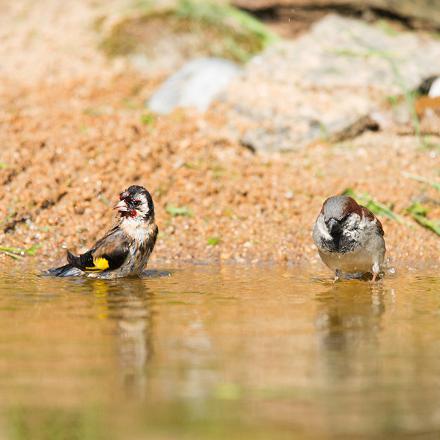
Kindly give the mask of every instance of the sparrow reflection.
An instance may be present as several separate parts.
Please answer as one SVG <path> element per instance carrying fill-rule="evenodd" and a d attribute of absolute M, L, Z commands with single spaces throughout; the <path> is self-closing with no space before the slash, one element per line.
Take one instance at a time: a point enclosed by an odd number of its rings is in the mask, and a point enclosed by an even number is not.
<path fill-rule="evenodd" d="M 384 296 L 384 289 L 382 284 L 372 284 L 359 281 L 349 281 L 333 284 L 326 292 L 322 293 L 316 298 L 319 304 L 317 311 L 316 324 L 319 348 L 319 363 L 324 370 L 325 376 L 335 379 L 344 379 L 356 374 L 368 371 L 370 374 L 377 366 L 375 362 L 381 323 L 381 316 L 385 313 Z"/>

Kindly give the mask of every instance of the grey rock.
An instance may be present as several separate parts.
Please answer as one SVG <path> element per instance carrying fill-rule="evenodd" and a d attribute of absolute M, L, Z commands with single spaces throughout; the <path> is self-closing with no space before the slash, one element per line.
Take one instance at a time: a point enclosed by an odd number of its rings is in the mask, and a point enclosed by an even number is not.
<path fill-rule="evenodd" d="M 214 100 L 222 93 L 231 81 L 234 78 L 239 74 L 241 70 L 237 65 L 230 61 L 219 58 L 199 58 L 186 63 L 180 70 L 167 79 L 153 95 L 147 104 L 148 108 L 155 113 L 163 114 L 167 114 L 178 108 L 183 107 L 194 108 L 201 112 L 206 111 Z"/>
<path fill-rule="evenodd" d="M 281 151 L 301 148 L 317 140 L 338 138 L 338 133 L 351 132 L 350 127 L 359 127 L 358 122 L 380 109 L 388 96 L 402 94 L 418 86 L 422 78 L 440 71 L 440 41 L 410 33 L 390 35 L 378 27 L 356 20 L 329 15 L 314 25 L 309 32 L 296 40 L 280 42 L 252 60 L 248 65 L 243 75 L 235 79 L 228 89 L 225 102 L 229 128 L 241 134 L 240 140 L 251 148 L 260 151 Z"/>

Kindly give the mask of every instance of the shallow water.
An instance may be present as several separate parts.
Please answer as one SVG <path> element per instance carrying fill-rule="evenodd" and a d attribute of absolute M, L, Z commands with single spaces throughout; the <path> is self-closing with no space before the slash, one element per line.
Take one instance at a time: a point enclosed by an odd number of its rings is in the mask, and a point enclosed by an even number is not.
<path fill-rule="evenodd" d="M 440 274 L 427 272 L 401 273 L 374 285 L 360 281 L 331 282 L 329 272 L 314 274 L 292 269 L 202 266 L 192 266 L 150 274 L 149 278 L 112 281 L 43 278 L 16 270 L 0 273 L 0 439 L 130 439 L 305 438 L 406 438 L 417 432 L 427 438 L 440 438 Z"/>

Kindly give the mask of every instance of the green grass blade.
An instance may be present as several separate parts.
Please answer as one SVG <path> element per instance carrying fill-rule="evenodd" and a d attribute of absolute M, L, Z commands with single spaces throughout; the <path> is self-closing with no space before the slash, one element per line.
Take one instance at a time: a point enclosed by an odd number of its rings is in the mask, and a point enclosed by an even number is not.
<path fill-rule="evenodd" d="M 166 212 L 172 216 L 174 217 L 178 216 L 182 216 L 191 217 L 193 216 L 191 209 L 185 206 L 180 207 L 170 204 L 169 203 L 166 207 Z"/>
<path fill-rule="evenodd" d="M 417 223 L 426 228 L 432 231 L 440 236 L 440 221 L 436 220 L 432 220 L 427 218 L 428 208 L 419 203 L 415 203 L 409 207 L 407 211 Z"/>
<path fill-rule="evenodd" d="M 33 256 L 35 255 L 37 251 L 40 246 L 39 244 L 34 244 L 34 245 L 27 249 L 14 247 L 0 246 L 0 252 L 2 252 L 10 256 L 14 255 L 14 256 L 18 257 L 26 255 Z"/>
<path fill-rule="evenodd" d="M 439 191 L 440 191 L 440 183 L 436 182 L 434 182 L 422 176 L 420 176 L 404 172 L 402 174 L 406 177 L 417 181 L 423 183 L 425 183 L 429 185 L 435 189 Z"/>
<path fill-rule="evenodd" d="M 403 217 L 396 213 L 388 206 L 378 201 L 374 200 L 372 196 L 367 193 L 356 193 L 352 188 L 347 188 L 342 194 L 354 198 L 357 202 L 366 207 L 375 214 L 384 216 L 396 221 L 402 224 L 409 224 Z"/>

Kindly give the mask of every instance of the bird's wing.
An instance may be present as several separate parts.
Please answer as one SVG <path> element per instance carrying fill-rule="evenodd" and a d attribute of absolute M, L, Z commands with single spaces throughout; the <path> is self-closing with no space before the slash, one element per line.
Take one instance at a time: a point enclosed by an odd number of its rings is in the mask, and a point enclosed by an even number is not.
<path fill-rule="evenodd" d="M 363 216 L 371 220 L 371 221 L 375 220 L 376 222 L 376 224 L 379 234 L 383 236 L 384 234 L 383 228 L 381 223 L 377 217 L 367 208 L 362 206 L 362 210 Z"/>
<path fill-rule="evenodd" d="M 78 256 L 75 256 L 69 252 L 67 258 L 69 263 L 82 270 L 88 272 L 101 272 L 105 270 L 114 270 L 118 268 L 124 263 L 129 251 L 129 241 L 125 233 L 118 228 L 114 228 L 104 237 L 98 241 L 92 249 L 85 253 Z"/>
<path fill-rule="evenodd" d="M 155 223 L 152 230 L 151 238 L 152 242 L 151 243 L 151 251 L 152 251 L 155 245 L 159 231 L 159 229 L 157 225 Z"/>

